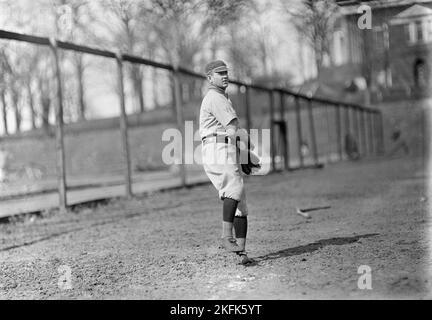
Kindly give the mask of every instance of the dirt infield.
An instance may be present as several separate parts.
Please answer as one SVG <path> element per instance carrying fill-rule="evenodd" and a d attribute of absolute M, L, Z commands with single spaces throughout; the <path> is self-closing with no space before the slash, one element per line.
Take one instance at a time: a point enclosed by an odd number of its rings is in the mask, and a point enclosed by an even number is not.
<path fill-rule="evenodd" d="M 257 262 L 245 268 L 234 254 L 224 253 L 217 245 L 221 230 L 221 204 L 213 187 L 208 185 L 144 196 L 132 200 L 118 199 L 91 207 L 82 207 L 64 215 L 53 212 L 0 225 L 0 298 L 5 299 L 247 299 L 349 299 L 430 298 L 428 277 L 431 261 L 428 255 L 428 197 L 426 189 L 427 176 L 421 159 L 401 158 L 335 164 L 320 170 L 310 170 L 248 178 L 247 193 L 250 212 L 249 220 L 248 253 Z M 363 265 L 370 266 L 372 290 L 358 288 L 358 268 Z M 294 212 L 296 207 L 304 207 L 331 206 L 331 208 L 310 212 L 312 219 L 306 219 Z"/>

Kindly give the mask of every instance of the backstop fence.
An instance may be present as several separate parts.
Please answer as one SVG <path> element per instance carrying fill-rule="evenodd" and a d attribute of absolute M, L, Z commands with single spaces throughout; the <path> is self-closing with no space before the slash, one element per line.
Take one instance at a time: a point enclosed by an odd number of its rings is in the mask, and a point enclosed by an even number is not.
<path fill-rule="evenodd" d="M 40 151 L 40 158 L 52 168 L 51 176 L 56 180 L 60 209 L 68 207 L 67 191 L 80 185 L 78 175 L 92 175 L 95 181 L 105 174 L 118 174 L 121 178 L 117 183 L 125 184 L 125 195 L 131 198 L 133 181 L 138 180 L 141 172 L 153 169 L 170 170 L 169 166 L 157 165 L 162 149 L 161 137 L 165 129 L 174 127 L 185 136 L 185 121 L 190 121 L 197 130 L 200 100 L 206 77 L 197 72 L 123 53 L 108 51 L 42 37 L 33 36 L 0 30 L 0 39 L 11 40 L 44 47 L 51 60 L 55 82 L 55 98 L 54 115 L 51 120 L 54 131 L 51 138 Z M 271 171 L 293 170 L 311 167 L 320 167 L 324 163 L 351 158 L 350 145 L 354 141 L 358 158 L 383 153 L 383 121 L 381 111 L 360 105 L 307 96 L 285 89 L 252 84 L 230 79 L 230 96 L 235 106 L 243 127 L 247 129 L 270 129 L 269 159 Z M 113 122 L 116 129 L 97 139 L 92 139 L 92 134 L 82 137 L 65 130 L 65 87 L 62 83 L 65 65 L 59 57 L 61 52 L 65 58 L 66 52 L 93 56 L 103 60 L 103 64 L 117 76 L 113 79 L 119 107 L 118 118 Z M 126 106 L 131 96 L 141 90 L 128 90 L 125 81 L 125 70 L 135 66 L 142 68 L 151 68 L 152 77 L 158 76 L 167 79 L 167 91 L 172 107 L 150 115 L 145 122 L 131 116 L 134 112 L 127 112 Z M 175 172 L 181 186 L 188 186 L 188 173 L 194 170 L 182 161 Z M 102 143 L 108 145 L 109 151 L 105 150 L 99 154 L 94 150 L 100 148 Z M 22 146 L 18 152 L 34 146 Z M 185 154 L 184 149 L 179 156 L 184 160 Z M 111 161 L 109 165 L 104 165 L 107 158 Z M 166 120 L 153 120 L 159 116 Z M 158 121 L 159 126 L 151 126 Z M 171 116 L 164 117 L 164 112 Z M 194 145 L 200 144 L 199 139 Z M 87 150 L 83 156 L 82 150 Z"/>

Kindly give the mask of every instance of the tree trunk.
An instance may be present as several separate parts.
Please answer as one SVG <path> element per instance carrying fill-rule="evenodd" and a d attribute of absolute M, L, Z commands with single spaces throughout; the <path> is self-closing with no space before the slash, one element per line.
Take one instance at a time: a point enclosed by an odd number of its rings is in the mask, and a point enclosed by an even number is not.
<path fill-rule="evenodd" d="M 21 114 L 18 105 L 19 100 L 18 93 L 15 88 L 12 91 L 12 102 L 13 104 L 15 124 L 16 132 L 20 132 L 21 122 Z"/>
<path fill-rule="evenodd" d="M 27 89 L 28 97 L 30 112 L 31 128 L 34 129 L 36 128 L 35 117 L 34 99 L 32 94 L 31 85 L 31 80 L 28 80 L 27 83 Z"/>
<path fill-rule="evenodd" d="M 84 67 L 83 63 L 82 58 L 80 55 L 76 60 L 77 75 L 78 85 L 78 98 L 79 102 L 78 119 L 80 121 L 84 121 L 85 119 L 86 105 L 84 97 L 85 92 L 84 89 Z"/>
<path fill-rule="evenodd" d="M 217 40 L 215 36 L 213 36 L 213 39 L 211 41 L 211 59 L 212 61 L 216 59 L 217 47 L 218 47 L 217 44 Z"/>
<path fill-rule="evenodd" d="M 170 78 L 170 86 L 172 99 L 171 101 L 171 105 L 173 118 L 174 122 L 177 117 L 176 103 L 175 86 L 174 81 L 174 77 L 171 73 Z"/>
<path fill-rule="evenodd" d="M 365 28 L 361 33 L 362 47 L 362 61 L 361 63 L 362 67 L 361 71 L 367 85 L 365 95 L 364 102 L 366 106 L 370 105 L 371 94 L 370 89 L 371 91 L 372 79 L 372 71 L 374 67 L 374 63 L 371 55 L 371 51 L 369 47 L 368 35 Z"/>
<path fill-rule="evenodd" d="M 5 90 L 1 90 L 0 92 L 0 96 L 2 104 L 2 117 L 4 129 L 4 134 L 7 135 L 9 134 L 8 128 L 7 113 L 7 108 L 5 94 Z"/>
<path fill-rule="evenodd" d="M 316 76 L 317 79 L 320 79 L 321 70 L 322 66 L 322 58 L 321 53 L 318 52 L 318 50 L 315 50 L 315 59 L 317 75 Z"/>
<path fill-rule="evenodd" d="M 132 75 L 132 79 L 134 87 L 135 95 L 137 96 L 139 105 L 139 113 L 144 113 L 144 102 L 143 95 L 144 97 L 143 86 L 143 78 L 141 72 L 140 74 L 139 66 L 138 66 L 133 65 L 131 71 Z"/>
<path fill-rule="evenodd" d="M 185 84 L 183 83 L 184 84 L 180 84 L 180 100 L 182 104 L 186 103 L 186 99 L 185 95 L 186 89 L 187 91 Z"/>
<path fill-rule="evenodd" d="M 41 96 L 42 114 L 42 128 L 43 128 L 45 132 L 49 132 L 49 111 L 51 102 L 49 96 L 48 96 L 45 94 L 43 94 L 42 98 Z"/>
<path fill-rule="evenodd" d="M 189 101 L 194 101 L 195 97 L 194 95 L 195 91 L 195 81 L 194 79 L 190 79 L 192 80 L 190 81 L 188 89 L 189 89 Z"/>
<path fill-rule="evenodd" d="M 158 75 L 157 70 L 156 68 L 152 68 L 151 74 L 152 82 L 151 80 L 152 86 L 152 90 L 154 106 L 155 108 L 159 108 L 160 104 L 159 105 L 158 94 L 158 89 L 157 91 L 158 85 Z"/>
<path fill-rule="evenodd" d="M 40 97 L 40 103 L 42 107 L 41 118 L 42 116 L 42 126 L 43 130 L 47 133 L 49 133 L 49 113 L 51 101 L 49 94 L 43 83 L 44 79 L 39 79 L 39 84 L 38 82 L 39 87 Z"/>
<path fill-rule="evenodd" d="M 263 67 L 263 72 L 266 78 L 269 74 L 268 69 L 268 55 L 265 40 L 266 39 L 260 38 L 259 47 L 261 52 L 260 53 L 261 62 Z"/>

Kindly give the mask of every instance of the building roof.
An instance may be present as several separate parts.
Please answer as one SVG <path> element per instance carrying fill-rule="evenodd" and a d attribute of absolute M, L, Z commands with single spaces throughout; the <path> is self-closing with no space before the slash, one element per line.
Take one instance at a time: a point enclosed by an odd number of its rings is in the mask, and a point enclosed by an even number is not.
<path fill-rule="evenodd" d="M 432 4 L 432 0 L 371 0 L 367 1 L 357 0 L 336 0 L 336 3 L 341 7 L 340 14 L 347 15 L 358 14 L 357 10 L 358 10 L 359 6 L 363 4 L 369 6 L 373 9 L 387 8 L 403 6 L 419 4 Z"/>
<path fill-rule="evenodd" d="M 432 9 L 427 7 L 416 4 L 394 16 L 390 22 L 392 23 L 390 24 L 397 24 L 404 23 L 408 21 L 410 21 L 423 17 L 432 15 Z"/>

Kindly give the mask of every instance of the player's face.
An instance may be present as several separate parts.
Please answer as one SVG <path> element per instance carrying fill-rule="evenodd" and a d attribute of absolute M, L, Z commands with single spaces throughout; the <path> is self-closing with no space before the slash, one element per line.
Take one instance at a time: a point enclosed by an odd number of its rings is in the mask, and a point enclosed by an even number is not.
<path fill-rule="evenodd" d="M 228 75 L 228 71 L 224 71 L 220 72 L 213 72 L 210 76 L 210 83 L 220 88 L 225 89 L 228 87 L 229 81 Z"/>

